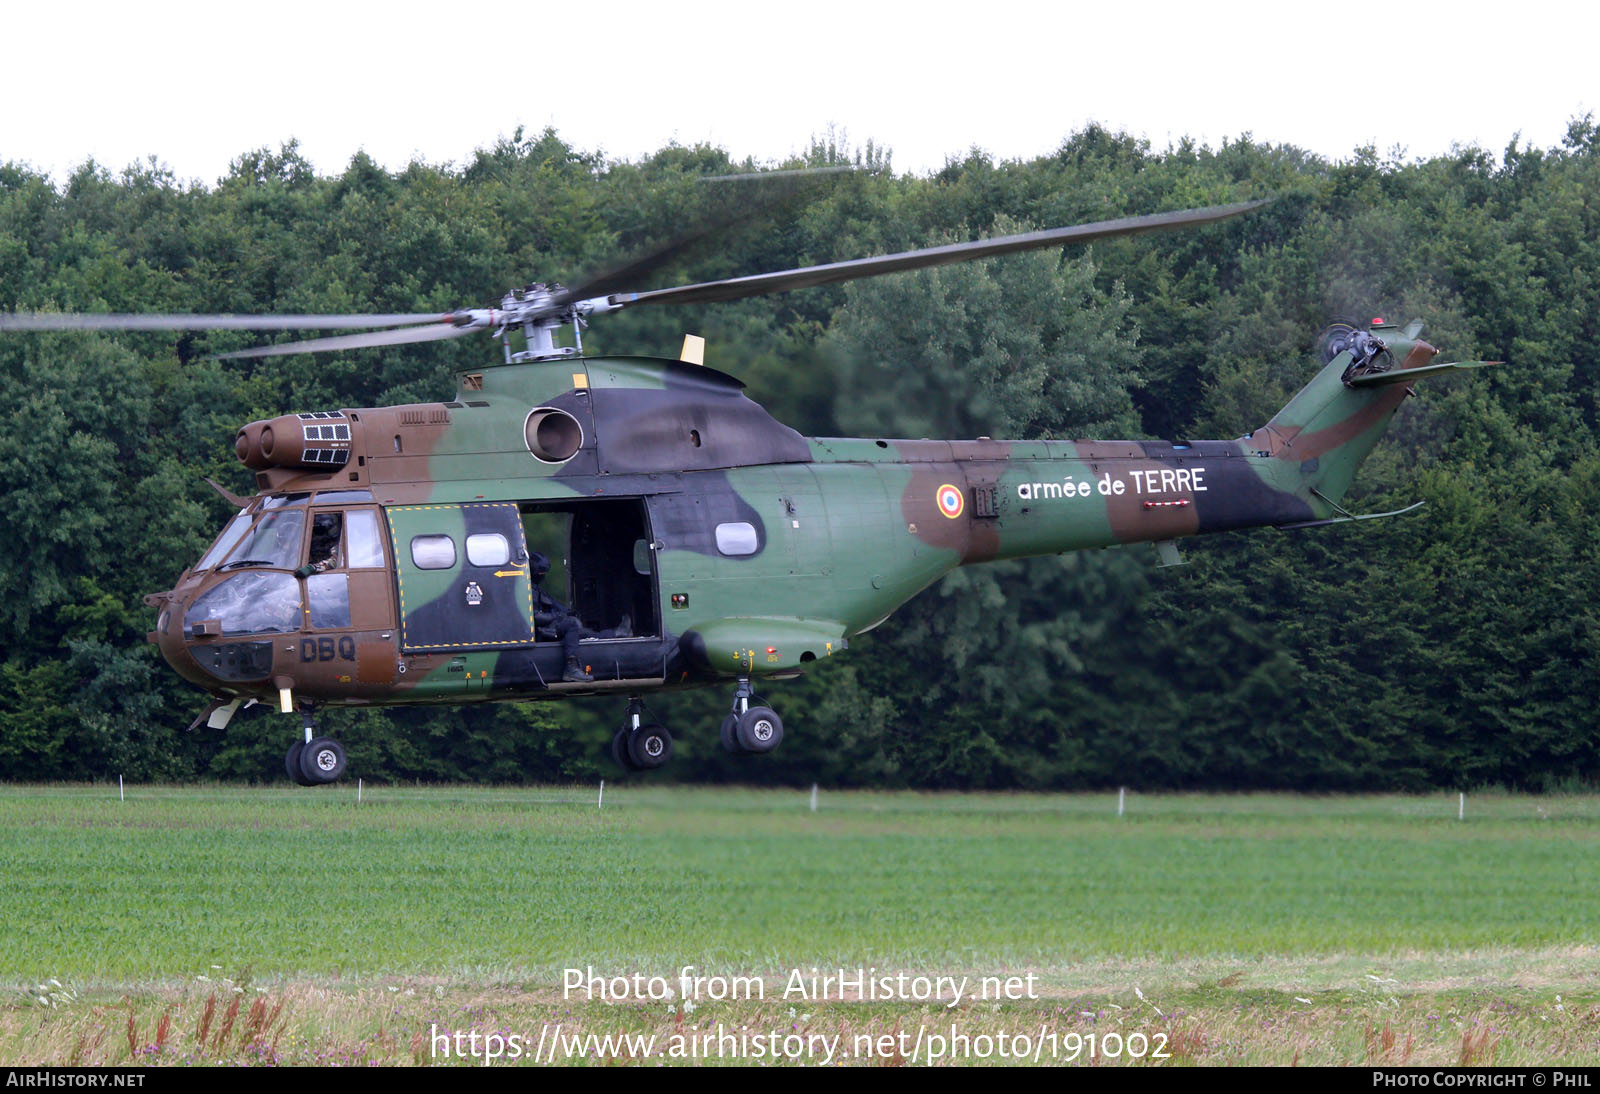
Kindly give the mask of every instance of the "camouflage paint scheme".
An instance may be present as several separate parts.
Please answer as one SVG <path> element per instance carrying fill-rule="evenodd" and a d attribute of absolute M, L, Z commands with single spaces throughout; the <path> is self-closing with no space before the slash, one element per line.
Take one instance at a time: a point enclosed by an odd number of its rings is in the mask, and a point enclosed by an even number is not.
<path fill-rule="evenodd" d="M 254 423 L 241 430 L 239 449 L 261 489 L 251 508 L 315 491 L 341 492 L 340 509 L 380 508 L 387 565 L 349 571 L 350 619 L 342 626 L 314 628 L 303 582 L 300 631 L 232 637 L 184 614 L 198 596 L 248 570 L 186 571 L 172 591 L 152 599 L 164 608 L 154 639 L 177 671 L 223 701 L 240 695 L 277 700 L 284 687 L 301 703 L 378 704 L 548 698 L 577 693 L 700 685 L 745 676 L 791 676 L 813 659 L 831 656 L 958 565 L 1260 527 L 1340 520 L 1339 499 L 1418 377 L 1458 366 L 1428 366 L 1434 355 L 1414 325 L 1376 328 L 1399 364 L 1386 374 L 1348 377 L 1349 353 L 1333 359 L 1269 424 L 1229 442 L 804 439 L 744 396 L 737 379 L 700 366 L 647 358 L 573 359 L 489 366 L 461 375 L 450 403 L 347 410 L 318 418 L 349 424 L 348 441 L 309 442 L 302 462 L 266 459 L 262 437 L 300 431 L 307 415 Z M 649 589 L 638 637 L 600 639 L 582 645 L 593 684 L 562 684 L 560 643 L 536 641 L 519 505 L 629 499 L 645 524 Z M 505 535 L 511 557 L 481 567 L 462 557 L 445 569 L 423 570 L 409 554 L 416 535 L 449 535 L 459 552 L 467 535 Z M 544 409 L 562 411 L 581 427 L 581 442 L 567 459 L 541 460 L 527 437 Z M 733 556 L 718 549 L 719 524 L 753 528 L 754 551 Z"/>

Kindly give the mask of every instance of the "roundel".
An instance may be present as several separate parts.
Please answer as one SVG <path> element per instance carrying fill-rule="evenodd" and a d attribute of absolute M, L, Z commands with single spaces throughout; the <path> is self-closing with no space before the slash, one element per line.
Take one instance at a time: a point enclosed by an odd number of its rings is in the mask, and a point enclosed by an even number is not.
<path fill-rule="evenodd" d="M 963 492 L 953 484 L 944 484 L 939 487 L 936 498 L 940 512 L 945 516 L 952 519 L 957 518 L 962 514 L 964 506 Z"/>

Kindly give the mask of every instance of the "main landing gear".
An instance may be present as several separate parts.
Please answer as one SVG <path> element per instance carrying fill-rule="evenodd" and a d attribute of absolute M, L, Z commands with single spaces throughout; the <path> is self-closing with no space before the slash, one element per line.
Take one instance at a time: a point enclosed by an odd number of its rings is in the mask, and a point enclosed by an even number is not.
<path fill-rule="evenodd" d="M 285 757 L 286 772 L 292 780 L 303 786 L 323 785 L 336 781 L 344 774 L 347 766 L 347 758 L 343 748 L 335 739 L 317 736 L 313 712 L 309 709 L 302 709 L 303 739 L 291 745 Z"/>
<path fill-rule="evenodd" d="M 665 727 L 657 723 L 643 722 L 644 709 L 640 697 L 634 696 L 629 698 L 626 721 L 613 737 L 610 751 L 614 762 L 626 770 L 651 770 L 662 766 L 670 760 L 673 750 L 673 739 Z"/>
<path fill-rule="evenodd" d="M 758 754 L 772 751 L 781 743 L 783 736 L 783 724 L 776 712 L 764 705 L 764 700 L 754 695 L 748 678 L 740 678 L 734 696 L 732 711 L 723 719 L 720 729 L 720 741 L 728 752 L 738 754 Z M 757 705 L 750 705 L 753 698 Z"/>
<path fill-rule="evenodd" d="M 737 754 L 758 754 L 772 752 L 783 740 L 783 723 L 777 714 L 754 694 L 749 678 L 740 678 L 734 694 L 732 710 L 721 722 L 720 739 L 725 750 Z M 666 728 L 658 723 L 645 721 L 646 712 L 639 696 L 629 698 L 626 720 L 613 736 L 610 749 L 611 759 L 624 770 L 651 770 L 662 766 L 670 760 L 673 750 L 673 738 Z"/>

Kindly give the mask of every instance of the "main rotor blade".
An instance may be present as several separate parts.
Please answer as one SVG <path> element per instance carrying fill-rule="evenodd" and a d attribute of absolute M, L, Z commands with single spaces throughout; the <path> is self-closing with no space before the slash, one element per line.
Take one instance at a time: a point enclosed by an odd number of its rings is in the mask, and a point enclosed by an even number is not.
<path fill-rule="evenodd" d="M 605 296 L 639 284 L 646 276 L 708 237 L 728 230 L 808 193 L 826 180 L 855 171 L 849 167 L 762 172 L 700 178 L 698 182 L 726 187 L 731 194 L 723 196 L 721 204 L 676 236 L 619 264 L 590 274 L 581 283 L 557 293 L 551 301 L 551 309 L 559 309 L 575 301 Z"/>
<path fill-rule="evenodd" d="M 636 293 L 615 295 L 610 299 L 615 306 L 721 302 L 915 269 L 933 267 L 1018 252 L 1186 226 L 1203 225 L 1234 217 L 1269 203 L 1270 199 L 1228 205 L 1169 212 L 968 242 L 868 258 Z"/>
<path fill-rule="evenodd" d="M 482 331 L 483 327 L 448 324 L 438 324 L 390 331 L 369 332 L 284 343 L 218 354 L 214 355 L 214 359 L 254 358 L 289 355 L 302 353 L 393 345 L 451 339 Z"/>
<path fill-rule="evenodd" d="M 88 330 L 160 331 L 165 330 L 266 330 L 380 328 L 449 321 L 452 313 L 427 314 L 275 315 L 248 316 L 240 315 L 0 313 L 0 330 L 31 331 Z"/>

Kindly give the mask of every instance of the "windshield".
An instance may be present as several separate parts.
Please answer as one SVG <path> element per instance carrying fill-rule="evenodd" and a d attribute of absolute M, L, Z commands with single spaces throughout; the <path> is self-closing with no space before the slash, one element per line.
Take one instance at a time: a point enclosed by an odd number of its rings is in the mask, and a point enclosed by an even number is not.
<path fill-rule="evenodd" d="M 246 532 L 250 525 L 252 518 L 248 511 L 242 511 L 231 520 L 215 543 L 194 569 L 201 571 L 210 569 L 219 563 Z"/>
<path fill-rule="evenodd" d="M 301 509 L 285 509 L 266 513 L 256 524 L 245 543 L 232 554 L 225 568 L 243 567 L 247 565 L 293 570 L 298 564 L 305 510 Z"/>
<path fill-rule="evenodd" d="M 215 620 L 220 622 L 222 635 L 252 634 L 295 631 L 299 627 L 301 608 L 298 581 L 290 574 L 244 572 L 228 578 L 196 600 L 185 613 L 186 625 Z"/>

